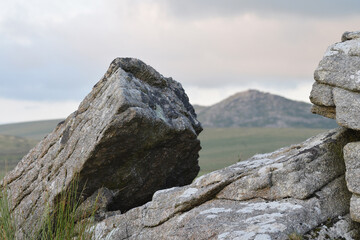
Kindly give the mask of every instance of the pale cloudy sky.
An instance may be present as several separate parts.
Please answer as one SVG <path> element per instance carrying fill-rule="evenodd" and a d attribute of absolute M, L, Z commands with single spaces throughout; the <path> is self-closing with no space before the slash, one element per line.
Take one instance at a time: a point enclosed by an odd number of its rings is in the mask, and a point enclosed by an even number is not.
<path fill-rule="evenodd" d="M 359 30 L 360 16 L 360 0 L 308 0 L 298 1 L 276 0 L 87 0 L 0 0 L 0 123 L 14 122 L 65 117 L 76 109 L 79 103 L 106 71 L 111 61 L 116 57 L 137 57 L 152 66 L 165 76 L 170 76 L 182 83 L 192 103 L 210 105 L 234 93 L 252 88 L 278 94 L 292 99 L 307 101 L 313 80 L 313 73 L 324 52 L 329 45 L 340 40 L 341 34 L 345 31 Z"/>

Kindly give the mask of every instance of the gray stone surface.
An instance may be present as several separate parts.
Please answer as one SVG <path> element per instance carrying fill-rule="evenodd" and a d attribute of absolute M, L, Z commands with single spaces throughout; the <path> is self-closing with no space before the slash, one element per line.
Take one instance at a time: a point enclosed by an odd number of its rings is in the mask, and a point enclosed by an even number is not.
<path fill-rule="evenodd" d="M 333 92 L 334 96 L 334 100 L 336 107 L 336 120 L 339 125 L 349 128 L 353 129 L 360 130 L 360 94 L 355 92 L 348 91 L 340 88 L 334 88 Z"/>
<path fill-rule="evenodd" d="M 328 85 L 322 84 L 315 82 L 312 87 L 312 89 L 310 95 L 310 101 L 314 104 L 322 106 L 334 107 L 335 105 L 333 99 L 333 92 L 332 94 L 333 87 L 332 87 Z"/>
<path fill-rule="evenodd" d="M 340 217 L 327 222 L 316 228 L 304 236 L 304 239 L 311 240 L 320 240 L 339 239 L 352 240 L 357 239 L 360 235 L 360 224 L 352 221 L 349 215 L 345 215 L 347 216 Z"/>
<path fill-rule="evenodd" d="M 356 39 L 356 38 L 360 38 L 360 31 L 355 31 L 353 32 L 345 32 L 342 36 L 341 41 L 342 39 L 342 42 L 349 40 Z"/>
<path fill-rule="evenodd" d="M 350 205 L 350 215 L 352 220 L 358 222 L 360 222 L 360 195 L 354 193 L 351 198 Z"/>
<path fill-rule="evenodd" d="M 348 190 L 352 192 L 360 195 L 360 142 L 351 142 L 353 143 L 348 143 L 344 148 L 343 150 L 344 154 L 344 159 L 346 167 L 346 178 Z"/>
<path fill-rule="evenodd" d="M 351 200 L 350 208 L 350 212 L 351 218 L 355 221 L 360 222 L 360 142 L 353 142 L 347 144 L 344 148 L 344 159 L 346 166 L 346 180 L 349 191 L 353 193 Z"/>
<path fill-rule="evenodd" d="M 360 39 L 359 38 L 347 41 L 335 44 L 329 47 L 314 74 L 314 79 L 320 83 L 326 84 L 332 86 L 343 88 L 352 91 L 360 91 L 360 87 L 359 83 L 360 79 Z"/>
<path fill-rule="evenodd" d="M 221 170 L 213 172 L 198 178 L 190 185 L 183 187 L 177 187 L 159 191 L 154 194 L 152 201 L 142 206 L 132 209 L 125 213 L 113 216 L 102 221 L 93 227 L 94 239 L 245 239 L 251 240 L 268 239 L 288 239 L 290 235 L 295 233 L 303 235 L 332 219 L 337 222 L 338 217 L 346 215 L 349 211 L 351 193 L 347 190 L 345 179 L 345 168 L 342 152 L 343 146 L 349 142 L 360 139 L 360 134 L 354 131 L 340 128 L 326 132 L 297 145 L 293 145 L 268 154 L 257 155 L 250 159 L 236 164 Z M 348 227 L 344 234 L 351 232 Z M 360 235 L 354 235 L 355 240 Z"/>
<path fill-rule="evenodd" d="M 311 112 L 315 114 L 316 114 L 332 119 L 336 119 L 336 108 L 334 107 L 327 107 L 323 106 L 313 105 L 311 109 Z"/>
<path fill-rule="evenodd" d="M 314 84 L 311 92 L 310 99 L 314 106 L 311 112 L 330 118 L 335 118 L 338 124 L 345 127 L 353 129 L 360 130 L 360 104 L 360 43 L 359 32 L 345 32 L 342 37 L 342 42 L 336 43 L 330 46 L 325 53 L 324 56 L 314 74 L 315 83 Z"/>
<path fill-rule="evenodd" d="M 111 192 L 106 210 L 114 211 L 118 210 L 125 211 L 148 202 L 156 190 L 189 184 L 199 174 L 198 153 L 201 144 L 197 138 L 202 129 L 183 89 L 178 82 L 162 76 L 151 67 L 136 59 L 118 58 L 111 63 L 108 71 L 81 103 L 77 111 L 72 114 L 23 158 L 14 170 L 6 175 L 1 185 L 6 183 L 11 197 L 10 203 L 17 218 L 16 223 L 20 229 L 17 234 L 19 239 L 26 238 L 24 233 L 35 231 L 39 226 L 41 217 L 47 205 L 51 208 L 60 194 L 67 189 L 78 175 L 80 188 L 84 189 L 82 197 L 85 199 L 104 186 Z"/>

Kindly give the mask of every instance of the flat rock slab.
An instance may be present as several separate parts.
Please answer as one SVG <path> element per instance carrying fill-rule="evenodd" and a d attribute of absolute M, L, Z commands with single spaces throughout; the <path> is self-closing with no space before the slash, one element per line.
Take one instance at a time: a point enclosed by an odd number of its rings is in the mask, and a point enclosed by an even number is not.
<path fill-rule="evenodd" d="M 82 197 L 85 199 L 101 188 L 106 188 L 111 200 L 106 208 L 114 211 L 119 210 L 123 212 L 150 201 L 153 194 L 156 190 L 189 184 L 197 175 L 199 170 L 198 155 L 200 144 L 197 136 L 202 130 L 187 96 L 179 83 L 170 78 L 165 78 L 152 68 L 139 60 L 128 58 L 118 58 L 113 61 L 104 77 L 96 84 L 91 92 L 83 101 L 76 112 L 72 114 L 23 158 L 14 170 L 6 175 L 2 184 L 6 183 L 11 197 L 11 204 L 17 219 L 18 230 L 17 237 L 24 240 L 25 234 L 38 230 L 42 214 L 47 206 L 51 208 L 60 194 L 68 189 L 71 183 L 78 177 L 80 189 L 84 189 Z"/>
<path fill-rule="evenodd" d="M 354 131 L 341 128 L 323 133 L 300 144 L 290 146 L 268 154 L 257 155 L 250 159 L 197 178 L 190 186 L 177 187 L 159 191 L 154 194 L 152 201 L 140 207 L 132 209 L 126 213 L 110 217 L 95 225 L 92 229 L 94 233 L 93 239 L 231 239 L 253 240 L 268 239 L 288 239 L 291 234 L 305 235 L 315 229 L 320 228 L 330 219 L 335 223 L 341 220 L 349 211 L 351 193 L 347 189 L 345 179 L 345 168 L 342 152 L 343 146 L 349 142 L 360 139 L 360 134 Z M 339 234 L 359 237 L 359 231 L 354 231 L 353 224 L 350 219 L 347 226 L 336 231 L 332 230 L 334 235 Z"/>

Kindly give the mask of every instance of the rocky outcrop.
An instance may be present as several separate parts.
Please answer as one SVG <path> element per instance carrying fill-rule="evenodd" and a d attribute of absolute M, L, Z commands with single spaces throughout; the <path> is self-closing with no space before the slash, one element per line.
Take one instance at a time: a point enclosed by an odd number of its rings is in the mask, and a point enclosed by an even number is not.
<path fill-rule="evenodd" d="M 83 100 L 78 109 L 63 122 L 59 123 L 55 130 L 26 155 L 13 171 L 6 175 L 1 185 L 6 185 L 9 191 L 11 205 L 16 217 L 17 227 L 20 229 L 17 234 L 18 239 L 26 239 L 25 234 L 38 230 L 42 214 L 46 207 L 52 207 L 62 192 L 66 191 L 74 180 L 78 178 L 83 200 L 91 197 L 81 206 L 86 208 L 96 192 L 100 194 L 100 204 L 103 211 L 126 211 L 150 201 L 155 190 L 177 186 L 181 186 L 191 183 L 198 173 L 198 153 L 201 144 L 197 138 L 202 129 L 183 89 L 179 83 L 170 78 L 165 78 L 149 66 L 137 59 L 125 58 L 117 58 L 111 64 L 106 74 L 94 87 L 90 94 Z"/>
<path fill-rule="evenodd" d="M 327 117 L 336 119 L 338 124 L 347 128 L 356 130 L 360 130 L 360 32 L 345 32 L 342 37 L 342 42 L 334 44 L 328 48 L 314 75 L 316 82 L 314 83 L 310 98 L 310 100 L 314 103 L 313 112 Z M 360 222 L 360 165 L 359 161 L 360 157 L 360 141 L 347 144 L 344 148 L 344 158 L 346 166 L 346 180 L 349 191 L 353 193 L 350 204 L 350 215 L 352 220 Z"/>
<path fill-rule="evenodd" d="M 360 133 L 342 128 L 326 132 L 310 139 L 303 143 L 285 148 L 269 154 L 257 155 L 246 161 L 240 162 L 225 169 L 210 173 L 197 179 L 189 186 L 172 188 L 156 192 L 151 202 L 139 207 L 132 209 L 124 214 L 119 214 L 108 218 L 94 226 L 94 239 L 250 239 L 287 239 L 294 234 L 302 235 L 307 234 L 314 236 L 309 239 L 318 239 L 316 233 L 323 234 L 331 233 L 335 236 L 348 236 L 347 240 L 360 237 L 359 225 L 348 220 L 349 205 L 351 194 L 346 187 L 345 178 L 345 166 L 342 154 L 342 148 L 346 143 L 360 139 Z M 329 220 L 333 221 L 331 226 L 324 228 L 324 224 Z M 310 232 L 318 227 L 319 231 Z"/>
<path fill-rule="evenodd" d="M 329 47 L 314 74 L 315 82 L 310 97 L 311 102 L 315 105 L 312 110 L 313 112 L 327 117 L 336 119 L 337 123 L 342 126 L 353 129 L 360 130 L 360 75 L 360 32 L 345 32 L 342 37 L 342 42 L 333 45 Z"/>
<path fill-rule="evenodd" d="M 204 127 L 258 127 L 297 128 L 301 127 L 310 128 L 336 128 L 337 126 L 336 121 L 315 115 L 310 113 L 311 104 L 303 102 L 295 101 L 276 95 L 255 90 L 249 90 L 247 91 L 237 93 L 213 105 L 205 107 L 203 106 L 194 105 L 198 118 Z"/>
<path fill-rule="evenodd" d="M 360 132 L 357 127 L 360 117 L 360 100 L 356 83 L 357 77 L 360 44 L 357 43 L 360 33 L 344 33 L 343 42 L 330 47 L 315 73 L 315 82 L 310 99 L 314 103 L 313 112 L 335 119 L 342 127 L 316 136 L 300 144 L 281 149 L 269 154 L 257 155 L 250 159 L 221 170 L 210 173 L 197 179 L 190 186 L 172 188 L 155 192 L 151 202 L 122 214 L 116 214 L 98 223 L 93 227 L 94 239 L 247 239 L 251 240 L 270 239 L 298 239 L 300 235 L 306 239 L 326 239 L 330 238 L 360 239 L 360 224 L 354 221 L 360 221 L 360 188 L 359 173 Z"/>

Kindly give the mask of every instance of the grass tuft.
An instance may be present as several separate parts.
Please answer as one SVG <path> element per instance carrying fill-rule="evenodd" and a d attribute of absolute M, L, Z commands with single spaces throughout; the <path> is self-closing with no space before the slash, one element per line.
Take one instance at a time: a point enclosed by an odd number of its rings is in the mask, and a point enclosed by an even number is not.
<path fill-rule="evenodd" d="M 78 186 L 78 177 L 76 180 L 72 182 L 68 190 L 63 192 L 57 201 L 55 201 L 54 208 L 47 206 L 42 218 L 40 230 L 32 234 L 28 234 L 27 239 L 39 240 L 70 240 L 74 239 L 83 240 L 90 239 L 92 234 L 90 228 L 96 209 L 96 201 L 90 217 L 88 216 L 88 212 L 80 213 L 82 217 L 87 218 L 79 222 L 79 213 L 77 210 L 81 202 Z M 0 193 L 0 239 L 5 240 L 15 240 L 16 226 L 14 217 L 10 210 L 9 197 L 7 189 L 3 188 Z"/>
<path fill-rule="evenodd" d="M 16 229 L 15 224 L 15 220 L 12 215 L 10 211 L 11 207 L 9 203 L 9 198 L 6 185 L 1 189 L 0 194 L 0 239 L 8 240 L 12 240 L 15 239 L 15 235 Z"/>

